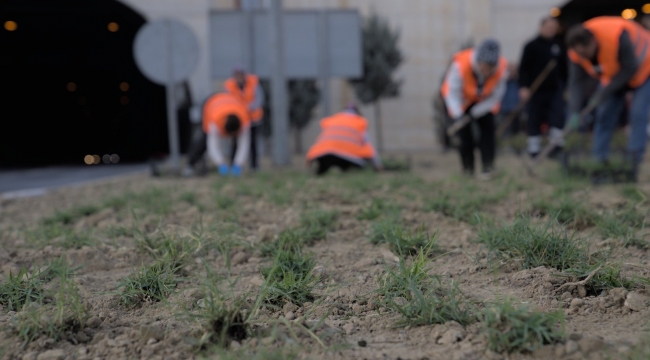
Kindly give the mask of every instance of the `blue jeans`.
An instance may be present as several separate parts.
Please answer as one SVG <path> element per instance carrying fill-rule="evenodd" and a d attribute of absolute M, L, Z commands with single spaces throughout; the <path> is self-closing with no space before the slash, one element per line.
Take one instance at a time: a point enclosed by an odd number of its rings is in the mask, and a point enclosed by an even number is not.
<path fill-rule="evenodd" d="M 622 93 L 612 95 L 599 106 L 596 111 L 596 119 L 594 129 L 593 155 L 598 160 L 604 161 L 608 159 L 609 155 L 609 145 L 619 119 L 624 109 L 625 103 L 625 95 Z M 634 90 L 633 98 L 629 115 L 629 122 L 631 129 L 630 136 L 628 140 L 628 154 L 639 160 L 643 157 L 645 150 L 648 135 L 647 132 L 648 121 L 650 113 L 650 78 L 642 85 Z"/>

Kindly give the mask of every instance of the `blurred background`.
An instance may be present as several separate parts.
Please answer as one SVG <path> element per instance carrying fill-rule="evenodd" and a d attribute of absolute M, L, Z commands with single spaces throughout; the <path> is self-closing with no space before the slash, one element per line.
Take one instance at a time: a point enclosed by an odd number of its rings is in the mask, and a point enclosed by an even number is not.
<path fill-rule="evenodd" d="M 133 42 L 137 32 L 146 22 L 161 18 L 173 18 L 185 24 L 195 33 L 200 45 L 200 59 L 189 80 L 175 88 L 180 133 L 181 153 L 187 151 L 191 135 L 191 115 L 211 93 L 221 90 L 223 79 L 212 76 L 210 54 L 210 12 L 223 10 L 262 11 L 270 5 L 267 0 L 3 0 L 0 5 L 0 83 L 3 87 L 1 109 L 3 127 L 0 133 L 0 167 L 7 169 L 66 164 L 83 165 L 89 161 L 88 155 L 117 155 L 120 163 L 137 163 L 165 155 L 168 151 L 165 88 L 148 81 L 137 68 L 133 54 Z M 541 18 L 550 15 L 559 18 L 564 28 L 598 15 L 613 15 L 641 21 L 650 8 L 646 1 L 618 0 L 332 0 L 283 0 L 282 5 L 285 10 L 310 9 L 357 9 L 364 20 L 374 13 L 393 32 L 399 55 L 393 78 L 398 87 L 381 98 L 381 124 L 383 151 L 434 152 L 440 149 L 432 116 L 434 112 L 432 103 L 452 54 L 462 47 L 490 36 L 499 40 L 509 61 L 518 62 L 524 42 L 535 36 Z M 316 79 L 295 79 L 289 86 L 289 99 L 292 103 L 290 148 L 295 152 L 303 151 L 317 137 L 317 118 L 321 115 L 318 91 L 323 85 Z M 359 98 L 349 79 L 328 79 L 329 107 L 332 112 Z M 360 110 L 371 122 L 371 134 L 377 137 L 376 103 L 365 103 Z M 268 126 L 261 147 L 263 155 L 268 155 L 270 130 Z"/>

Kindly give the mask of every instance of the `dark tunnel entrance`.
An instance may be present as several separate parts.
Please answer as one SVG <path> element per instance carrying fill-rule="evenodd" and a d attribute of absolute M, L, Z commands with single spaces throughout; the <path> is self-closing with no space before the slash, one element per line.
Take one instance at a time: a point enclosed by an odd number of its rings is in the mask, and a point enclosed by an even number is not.
<path fill-rule="evenodd" d="M 0 83 L 3 87 L 0 111 L 2 122 L 0 133 L 0 167 L 38 166 L 56 164 L 83 164 L 85 155 L 118 154 L 122 162 L 142 161 L 168 151 L 164 88 L 149 81 L 140 73 L 134 62 L 132 44 L 137 31 L 145 22 L 144 18 L 120 2 L 112 0 L 3 0 L 0 5 Z"/>

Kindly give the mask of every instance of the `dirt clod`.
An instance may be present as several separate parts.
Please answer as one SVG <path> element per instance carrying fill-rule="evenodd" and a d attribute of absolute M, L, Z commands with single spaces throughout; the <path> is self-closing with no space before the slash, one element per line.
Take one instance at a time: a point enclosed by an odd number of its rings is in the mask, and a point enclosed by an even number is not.
<path fill-rule="evenodd" d="M 40 354 L 36 357 L 36 360 L 63 360 L 65 356 L 65 354 L 63 350 L 59 349 L 55 349 L 51 350 L 48 350 Z"/>
<path fill-rule="evenodd" d="M 642 311 L 646 309 L 650 306 L 650 296 L 639 292 L 631 292 L 628 293 L 624 302 L 624 306 L 634 311 Z"/>

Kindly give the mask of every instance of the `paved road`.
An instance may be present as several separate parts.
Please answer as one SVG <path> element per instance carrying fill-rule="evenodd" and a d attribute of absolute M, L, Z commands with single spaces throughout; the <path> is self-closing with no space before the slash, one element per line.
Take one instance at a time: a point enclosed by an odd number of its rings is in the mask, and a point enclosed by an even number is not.
<path fill-rule="evenodd" d="M 101 165 L 69 166 L 56 166 L 41 168 L 13 170 L 0 170 L 0 198 L 12 198 L 26 196 L 36 196 L 44 193 L 49 189 L 66 186 L 79 184 L 101 179 L 142 172 L 149 172 L 149 166 L 146 164 L 99 164 Z"/>

